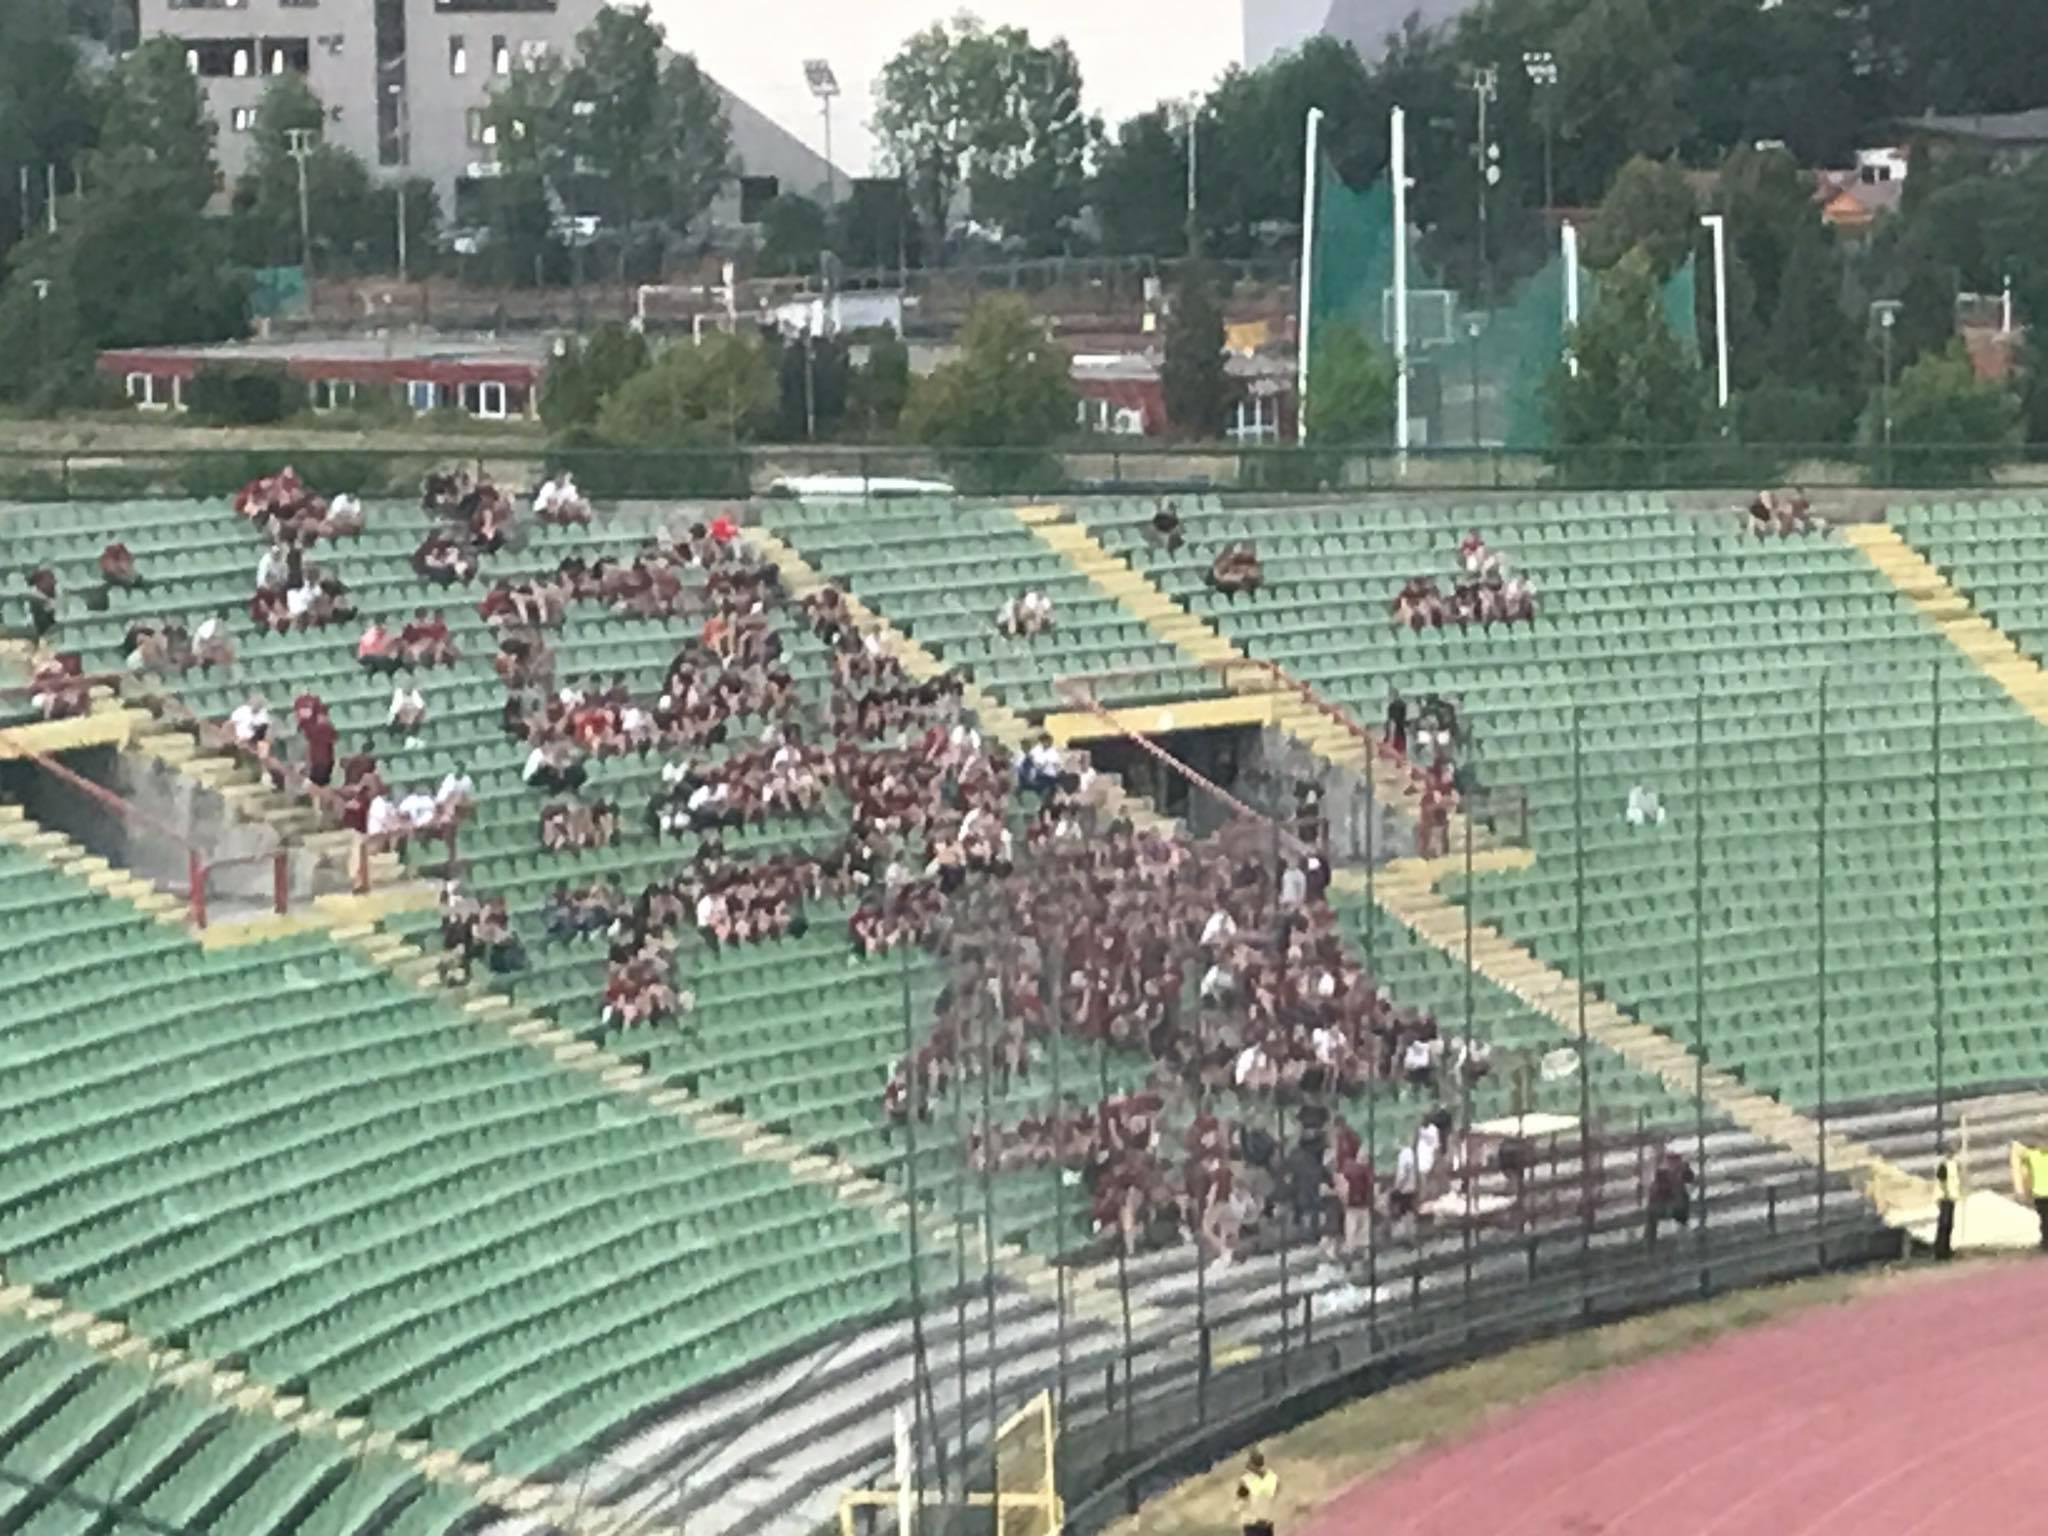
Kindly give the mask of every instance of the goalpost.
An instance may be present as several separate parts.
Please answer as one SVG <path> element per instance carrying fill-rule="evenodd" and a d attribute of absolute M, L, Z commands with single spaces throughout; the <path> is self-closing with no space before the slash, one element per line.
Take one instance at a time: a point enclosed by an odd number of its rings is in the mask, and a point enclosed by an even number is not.
<path fill-rule="evenodd" d="M 994 1450 L 994 1488 L 971 1488 L 957 1501 L 917 1485 L 907 1417 L 898 1413 L 895 1488 L 847 1489 L 838 1503 L 840 1536 L 859 1536 L 858 1513 L 864 1509 L 893 1511 L 898 1536 L 911 1536 L 923 1525 L 923 1513 L 961 1507 L 990 1510 L 993 1536 L 1061 1536 L 1065 1510 L 1056 1487 L 1056 1426 L 1051 1391 L 1041 1391 L 999 1426 Z M 976 1477 L 987 1478 L 990 1457 L 982 1455 L 970 1458 L 980 1466 Z"/>

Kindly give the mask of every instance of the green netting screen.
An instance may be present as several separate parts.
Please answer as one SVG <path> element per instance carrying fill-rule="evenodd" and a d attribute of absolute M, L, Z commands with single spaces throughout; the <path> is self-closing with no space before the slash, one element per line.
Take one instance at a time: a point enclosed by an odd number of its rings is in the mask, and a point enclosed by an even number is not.
<path fill-rule="evenodd" d="M 1535 274 L 1497 290 L 1490 308 L 1448 298 L 1440 273 L 1422 259 L 1412 230 L 1409 235 L 1410 355 L 1419 425 L 1417 441 L 1445 446 L 1500 445 L 1540 451 L 1551 443 L 1545 400 L 1546 382 L 1566 351 L 1566 276 L 1562 254 L 1554 255 Z M 1392 187 L 1384 176 L 1363 190 L 1349 186 L 1325 158 L 1320 168 L 1313 249 L 1310 256 L 1310 345 L 1324 326 L 1354 323 L 1381 344 L 1391 344 L 1393 264 Z M 1673 330 L 1697 358 L 1694 266 L 1690 259 L 1663 286 L 1663 305 Z M 1579 314 L 1584 318 L 1599 300 L 1596 273 L 1580 270 Z"/>

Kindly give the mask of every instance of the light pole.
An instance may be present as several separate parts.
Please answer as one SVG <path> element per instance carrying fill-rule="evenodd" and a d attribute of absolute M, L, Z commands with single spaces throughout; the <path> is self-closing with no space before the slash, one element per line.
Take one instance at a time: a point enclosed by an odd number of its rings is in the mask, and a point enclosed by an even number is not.
<path fill-rule="evenodd" d="M 302 266 L 309 280 L 312 273 L 310 241 L 310 218 L 307 173 L 307 163 L 315 137 L 312 129 L 287 129 L 288 153 L 296 163 L 297 175 Z"/>
<path fill-rule="evenodd" d="M 1553 166 L 1554 100 L 1553 92 L 1561 79 L 1556 55 L 1548 50 L 1524 51 L 1522 58 L 1525 71 L 1536 95 L 1538 117 L 1543 131 L 1544 145 L 1544 204 L 1546 212 L 1555 207 Z"/>
<path fill-rule="evenodd" d="M 1468 333 L 1470 338 L 1472 446 L 1476 449 L 1482 445 L 1480 340 L 1484 326 L 1484 316 L 1478 312 L 1467 316 Z"/>
<path fill-rule="evenodd" d="M 836 203 L 836 168 L 833 162 L 832 129 L 832 101 L 841 91 L 831 64 L 822 58 L 804 61 L 803 69 L 809 89 L 820 104 L 824 131 L 824 156 L 827 166 L 827 208 Z"/>
<path fill-rule="evenodd" d="M 1187 160 L 1186 203 L 1186 241 L 1189 256 L 1195 257 L 1200 255 L 1200 237 L 1198 215 L 1199 120 L 1201 108 L 1201 98 L 1191 96 L 1186 107 Z"/>
<path fill-rule="evenodd" d="M 1883 480 L 1889 484 L 1891 455 L 1894 433 L 1892 394 L 1894 365 L 1893 334 L 1901 304 L 1895 300 L 1878 301 L 1873 305 L 1879 322 L 1883 372 L 1881 402 L 1881 442 L 1883 454 Z"/>
<path fill-rule="evenodd" d="M 396 183 L 396 240 L 398 275 L 401 282 L 406 281 L 409 274 L 407 212 L 407 178 L 405 172 L 409 162 L 409 107 L 403 86 L 393 82 L 387 88 L 394 100 L 394 125 L 397 138 L 397 161 L 400 173 Z"/>
<path fill-rule="evenodd" d="M 1722 428 L 1724 434 L 1727 428 L 1725 417 L 1730 398 L 1728 329 L 1727 324 L 1727 281 L 1725 216 L 1720 214 L 1702 215 L 1701 222 L 1712 235 L 1715 312 L 1717 387 L 1717 405 L 1724 417 Z"/>
<path fill-rule="evenodd" d="M 46 380 L 49 370 L 47 332 L 45 313 L 46 304 L 53 281 L 47 278 L 37 278 L 32 284 L 36 299 L 36 328 L 40 371 Z"/>
<path fill-rule="evenodd" d="M 1491 292 L 1488 234 L 1490 191 L 1501 179 L 1500 146 L 1489 137 L 1489 113 L 1491 105 L 1498 97 L 1498 68 L 1489 64 L 1475 71 L 1470 86 L 1475 96 L 1477 109 L 1477 137 L 1474 148 L 1477 167 L 1478 259 L 1482 307 L 1490 306 Z"/>

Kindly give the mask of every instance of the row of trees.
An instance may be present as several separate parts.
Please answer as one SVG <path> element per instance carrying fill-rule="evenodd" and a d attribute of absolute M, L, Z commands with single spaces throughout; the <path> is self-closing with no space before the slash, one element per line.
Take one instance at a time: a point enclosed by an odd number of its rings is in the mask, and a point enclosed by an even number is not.
<path fill-rule="evenodd" d="M 928 233 L 949 231 L 962 188 L 974 219 L 1025 251 L 1070 250 L 1096 239 L 1110 253 L 1181 255 L 1193 241 L 1212 255 L 1253 256 L 1298 219 L 1302 192 L 1301 123 L 1310 106 L 1325 110 L 1325 144 L 1340 172 L 1362 185 L 1385 166 L 1388 109 L 1406 106 L 1419 181 L 1412 212 L 1460 287 L 1477 278 L 1480 172 L 1491 163 L 1503 172 L 1490 197 L 1492 252 L 1508 269 L 1541 261 L 1539 206 L 1591 206 L 1634 156 L 1711 166 L 1739 146 L 1780 141 L 1801 165 L 1844 165 L 1857 147 L 1890 141 L 1895 119 L 1928 111 L 1991 113 L 2043 105 L 2039 74 L 2022 63 L 2048 50 L 2048 10 L 2024 0 L 1977 0 L 1964 27 L 1946 0 L 1493 0 L 1434 30 L 1409 23 L 1370 64 L 1348 43 L 1324 36 L 1255 70 L 1233 69 L 1195 102 L 1166 102 L 1109 130 L 1087 108 L 1079 69 L 1064 42 L 1040 44 L 1019 28 L 986 29 L 968 18 L 922 31 L 903 45 L 877 82 L 874 126 L 892 167 L 907 179 Z M 1198 140 L 1196 218 L 1185 207 L 1190 126 Z M 1487 95 L 1490 156 L 1478 142 L 1479 95 Z"/>

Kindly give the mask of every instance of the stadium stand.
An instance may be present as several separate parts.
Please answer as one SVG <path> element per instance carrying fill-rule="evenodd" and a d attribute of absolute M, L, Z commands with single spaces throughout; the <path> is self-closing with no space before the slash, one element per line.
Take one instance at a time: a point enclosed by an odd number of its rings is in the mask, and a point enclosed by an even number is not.
<path fill-rule="evenodd" d="M 878 1338 L 910 1299 L 899 1208 L 793 1174 L 791 1158 L 908 1189 L 908 1138 L 884 1113 L 882 1088 L 906 1047 L 926 1041 L 949 976 L 943 956 L 850 947 L 853 895 L 811 902 L 803 931 L 715 949 L 685 933 L 678 974 L 695 996 L 686 1017 L 647 1028 L 605 1023 L 606 942 L 551 939 L 544 912 L 556 886 L 615 879 L 629 892 L 678 870 L 704 839 L 656 835 L 639 813 L 662 782 L 660 756 L 591 757 L 588 791 L 623 807 L 614 845 L 545 853 L 476 598 L 488 582 L 547 575 L 563 557 L 631 556 L 662 521 L 613 511 L 586 527 L 528 526 L 471 587 L 434 588 L 412 570 L 419 510 L 375 505 L 364 533 L 322 546 L 367 619 L 442 610 L 462 659 L 415 674 L 430 707 L 417 728 L 387 726 L 391 681 L 366 677 L 353 652 L 360 624 L 269 636 L 241 619 L 261 544 L 218 503 L 24 509 L 14 536 L 59 576 L 60 642 L 93 670 L 119 671 L 132 619 L 234 613 L 238 667 L 169 683 L 192 714 L 218 722 L 254 689 L 266 695 L 290 747 L 289 698 L 317 692 L 349 752 L 368 741 L 391 785 L 429 789 L 453 771 L 477 786 L 455 848 L 463 885 L 506 903 L 526 965 L 440 988 L 441 913 L 388 912 L 375 935 L 212 949 L 51 865 L 47 845 L 0 844 L 0 972 L 13 999 L 0 1101 L 28 1156 L 0 1189 L 6 1275 L 352 1414 L 526 1480 L 573 1479 L 584 1455 L 656 1420 L 703 1415 L 606 1493 L 654 1490 L 662 1470 L 714 1449 L 760 1372 L 832 1338 Z M 1573 850 L 1584 825 L 1588 982 L 1684 1041 L 1693 1026 L 1694 890 L 1704 889 L 1713 1060 L 1796 1106 L 1816 1097 L 1817 673 L 1829 668 L 1829 1019 L 1851 1045 L 1829 1074 L 1835 1100 L 1924 1094 L 1932 879 L 1926 785 L 1939 750 L 1955 781 L 1944 830 L 1952 1075 L 1982 1089 L 2041 1072 L 2003 932 L 2015 892 L 2040 924 L 2041 860 L 2023 810 L 2033 728 L 1852 552 L 1823 537 L 1771 540 L 1636 500 L 1487 505 L 1468 514 L 1386 506 L 1251 511 L 1183 501 L 1187 546 L 1172 556 L 1144 542 L 1151 501 L 1077 507 L 1090 529 L 1190 611 L 1372 721 L 1389 686 L 1456 699 L 1486 784 L 1526 794 L 1535 868 L 1447 887 L 1551 965 L 1576 969 Z M 957 666 L 1027 720 L 1061 706 L 1055 678 L 1102 672 L 1111 706 L 1213 696 L 1221 684 L 1076 571 L 1005 507 L 924 501 L 765 503 L 755 514 L 940 665 Z M 1602 1226 L 1587 1252 L 1638 1241 L 1643 1149 L 1663 1133 L 1709 1134 L 1729 1218 L 1796 1167 L 1596 1043 L 1577 1078 L 1540 1069 L 1568 1039 L 1555 1021 L 1344 889 L 1332 896 L 1346 948 L 1402 1006 L 1474 1023 L 1495 1064 L 1470 1094 L 1474 1121 L 1596 1106 Z M 318 1449 L 222 1437 L 160 1491 L 172 1523 L 289 1507 L 342 1529 L 446 1530 L 475 1502 L 396 1466 L 373 1498 Z M 1085 1195 L 1042 1166 L 993 1179 L 1002 1340 L 956 1338 L 965 1375 L 996 1355 L 1049 1371 L 1043 1260 L 1104 1258 Z M 1541 589 L 1537 621 L 1487 632 L 1392 632 L 1386 605 L 1408 577 L 1444 570 L 1472 522 Z M 928 1300 L 968 1270 L 963 1232 L 979 1221 L 978 1086 L 950 1094 L 918 1136 L 919 1199 L 948 1240 L 924 1254 Z M 550 639 L 559 678 L 621 677 L 637 696 L 655 692 L 695 620 L 628 618 L 576 603 Z M 851 1355 L 819 1369 L 812 1391 L 848 1395 L 810 1431 L 833 1445 L 786 1486 L 821 1488 L 873 1453 L 875 1399 Z M 506 1028 L 536 1014 L 743 1134 L 710 1134 Z M 823 740 L 834 700 L 831 648 L 791 608 L 769 604 L 799 718 Z M 1246 1340 L 1266 1337 L 1287 1261 L 1250 1249 L 1209 1294 Z M 820 813 L 724 830 L 725 853 L 756 861 L 829 842 L 848 814 L 836 790 Z M 1132 1257 L 1141 1331 L 1176 1332 L 1193 1269 L 1188 1246 Z M 1150 1058 L 1072 1040 L 1067 1098 L 1142 1089 Z M 1219 547 L 1255 543 L 1266 577 L 1257 594 L 1225 598 L 1202 581 Z M 1388 1089 L 1370 1155 L 1389 1166 L 1435 1096 Z M 152 585 L 88 600 L 95 556 L 116 535 Z M 997 608 L 1027 590 L 1053 599 L 1054 630 L 1025 640 L 997 633 Z M 1113 1348 L 1114 1293 L 1076 1312 L 1074 1362 Z M 1046 1075 L 1004 1085 L 996 1109 L 1011 1124 L 1057 1107 Z M 288 796 L 248 790 L 240 803 L 294 835 L 321 823 Z M 1660 787 L 1673 824 L 1635 829 L 1621 814 L 1633 786 Z M 1260 1099 L 1224 1090 L 1200 1107 L 1253 1119 Z M 406 854 L 412 873 L 440 876 L 444 849 L 422 841 Z M 694 1485 L 705 1498 L 751 1476 L 733 1463 Z M 1419 1266 L 1433 1247 L 1411 1235 L 1385 1271 Z M 1161 1119 L 1176 1144 L 1198 1106 L 1181 1099 Z M 1004 813 L 1021 844 L 1032 803 L 1017 796 Z M 34 942 L 58 931 L 78 941 L 54 962 Z M 1704 869 L 1693 866 L 1695 803 L 1706 814 Z M 1923 728 L 1940 675 L 1945 737 Z M 114 1417 L 128 1382 L 95 1388 Z M 1693 741 L 1703 688 L 1708 755 Z M 802 1428 L 773 1443 L 795 1462 Z"/>
<path fill-rule="evenodd" d="M 1692 938 L 1698 916 L 1707 935 L 1705 1015 L 1714 1059 L 1791 1104 L 1810 1106 L 1819 1094 L 1813 1023 L 1820 1000 L 1817 830 L 1827 798 L 1828 1025 L 1844 1043 L 1828 1091 L 1841 1102 L 1925 1091 L 1933 982 L 1931 785 L 1938 754 L 1950 796 L 1942 822 L 1951 1069 L 1958 1083 L 1985 1088 L 2039 1077 L 2048 1048 L 2024 1022 L 2029 985 L 2006 945 L 2031 951 L 2043 922 L 2041 849 L 2023 805 L 2043 751 L 2033 722 L 1915 614 L 1907 600 L 1834 536 L 1754 537 L 1740 517 L 1678 513 L 1639 496 L 1628 500 L 1492 502 L 1464 510 L 1372 506 L 1265 512 L 1204 506 L 1183 512 L 1188 543 L 1173 555 L 1146 546 L 1137 527 L 1150 506 L 1087 509 L 1097 535 L 1250 653 L 1276 661 L 1366 719 L 1378 720 L 1390 690 L 1456 699 L 1483 783 L 1526 795 L 1536 868 L 1482 880 L 1472 895 L 1483 915 L 1560 967 L 1574 964 L 1575 827 L 1584 825 L 1588 980 L 1684 1040 L 1694 1025 Z M 1389 624 L 1388 607 L 1406 580 L 1449 572 L 1470 529 L 1538 584 L 1541 611 L 1533 624 L 1414 631 Z M 1220 545 L 1252 540 L 1267 573 L 1260 592 L 1232 598 L 1203 589 L 1202 574 Z M 1623 818 L 1632 787 L 1658 788 L 1675 824 L 1644 831 Z M 1689 822 L 1695 806 L 1704 821 L 1705 868 L 1694 869 Z M 1827 676 L 1827 760 L 1820 749 L 1821 676 Z M 1943 698 L 1940 740 L 1931 726 L 1937 675 Z M 1575 791 L 1573 721 L 1582 734 Z"/>
<path fill-rule="evenodd" d="M 1061 707 L 1052 683 L 1066 674 L 1119 674 L 1103 684 L 1102 698 L 1115 706 L 1202 697 L 1217 691 L 1215 681 L 1187 662 L 1031 536 L 1008 508 L 919 499 L 870 503 L 853 500 L 770 504 L 762 515 L 825 575 L 879 609 L 949 666 L 963 667 L 1005 704 L 1029 714 Z M 1015 640 L 997 633 L 993 620 L 1002 603 L 1032 589 L 1053 600 L 1055 627 L 1050 634 Z"/>

